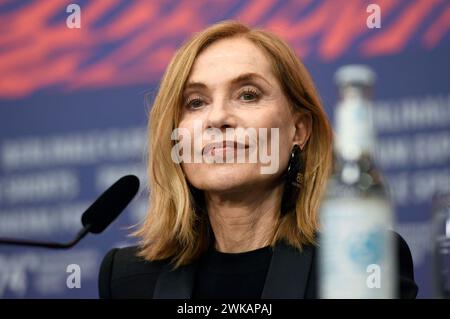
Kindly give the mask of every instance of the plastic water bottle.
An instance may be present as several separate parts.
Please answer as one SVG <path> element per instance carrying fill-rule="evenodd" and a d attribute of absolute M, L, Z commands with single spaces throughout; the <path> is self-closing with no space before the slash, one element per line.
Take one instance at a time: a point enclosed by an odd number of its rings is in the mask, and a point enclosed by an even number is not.
<path fill-rule="evenodd" d="M 442 192 L 435 194 L 432 199 L 432 224 L 434 245 L 433 246 L 433 270 L 434 278 L 433 286 L 436 298 L 450 299 L 450 192 Z"/>
<path fill-rule="evenodd" d="M 373 86 L 375 81 L 375 74 L 370 68 L 360 65 L 348 65 L 340 68 L 336 73 L 335 79 L 339 89 L 340 99 L 335 112 L 334 168 L 320 211 L 319 260 L 319 294 L 321 298 L 395 298 L 397 294 L 395 247 L 393 233 L 389 231 L 393 225 L 393 211 L 379 172 L 373 162 L 375 143 L 375 136 L 371 110 Z"/>

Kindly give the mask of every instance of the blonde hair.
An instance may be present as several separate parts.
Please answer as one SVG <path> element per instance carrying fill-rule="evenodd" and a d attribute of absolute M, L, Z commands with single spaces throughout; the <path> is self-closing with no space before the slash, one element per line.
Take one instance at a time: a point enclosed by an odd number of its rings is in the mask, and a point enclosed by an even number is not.
<path fill-rule="evenodd" d="M 331 167 L 332 151 L 332 130 L 309 73 L 290 47 L 275 35 L 259 29 L 252 29 L 240 23 L 232 21 L 225 21 L 211 26 L 194 36 L 180 48 L 172 59 L 164 75 L 152 107 L 148 127 L 148 175 L 150 191 L 150 206 L 146 219 L 134 235 L 140 237 L 140 255 L 148 260 L 170 259 L 176 267 L 188 264 L 201 255 L 207 249 L 211 240 L 208 214 L 199 214 L 194 211 L 194 200 L 180 165 L 173 162 L 170 154 L 174 143 L 171 139 L 172 130 L 177 127 L 180 117 L 183 90 L 197 56 L 212 43 L 222 39 L 234 37 L 244 37 L 259 47 L 270 60 L 275 74 L 287 98 L 296 110 L 309 113 L 312 119 L 312 125 L 310 137 L 303 150 L 305 171 L 302 190 L 296 204 L 294 212 L 280 216 L 273 233 L 272 246 L 282 240 L 299 249 L 304 245 L 314 244 L 315 234 L 318 228 L 318 209 Z"/>

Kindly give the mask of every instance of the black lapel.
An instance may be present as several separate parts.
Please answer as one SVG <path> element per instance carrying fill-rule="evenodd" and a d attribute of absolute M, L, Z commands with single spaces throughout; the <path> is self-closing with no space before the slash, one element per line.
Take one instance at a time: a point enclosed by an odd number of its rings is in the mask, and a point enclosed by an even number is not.
<path fill-rule="evenodd" d="M 195 272 L 197 264 L 196 262 L 186 266 L 182 266 L 172 271 L 171 265 L 167 264 L 162 272 L 159 276 L 155 285 L 153 296 L 154 299 L 190 299 L 192 296 L 193 285 L 194 285 Z"/>
<path fill-rule="evenodd" d="M 283 243 L 275 245 L 261 299 L 303 299 L 305 296 L 305 292 L 311 269 L 314 248 L 311 246 L 306 246 L 300 251 L 290 246 Z"/>
<path fill-rule="evenodd" d="M 286 244 L 281 243 L 275 246 L 269 268 L 262 294 L 262 299 L 304 299 L 306 287 L 310 273 L 314 248 L 311 246 L 306 246 L 300 251 Z M 188 299 L 192 298 L 192 294 L 197 263 L 195 262 L 189 265 L 180 267 L 174 270 L 171 269 L 171 265 L 167 264 L 158 279 L 156 283 L 153 295 L 153 299 Z"/>

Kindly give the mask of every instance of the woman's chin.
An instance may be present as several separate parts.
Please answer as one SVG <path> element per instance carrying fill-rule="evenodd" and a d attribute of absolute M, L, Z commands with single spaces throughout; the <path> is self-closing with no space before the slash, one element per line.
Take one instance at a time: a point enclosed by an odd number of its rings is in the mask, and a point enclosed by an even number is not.
<path fill-rule="evenodd" d="M 206 171 L 198 172 L 195 177 L 198 181 L 199 188 L 205 191 L 216 192 L 231 192 L 240 190 L 247 187 L 255 183 L 258 176 L 251 174 L 252 172 L 247 169 L 233 165 L 228 167 L 224 166 L 212 168 Z"/>

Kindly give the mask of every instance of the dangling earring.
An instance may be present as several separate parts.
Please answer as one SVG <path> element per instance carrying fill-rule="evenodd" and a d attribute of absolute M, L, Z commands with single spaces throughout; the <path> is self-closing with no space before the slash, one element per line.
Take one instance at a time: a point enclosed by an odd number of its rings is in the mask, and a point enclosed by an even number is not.
<path fill-rule="evenodd" d="M 283 215 L 295 209 L 298 198 L 302 187 L 304 182 L 304 178 L 303 171 L 304 170 L 302 158 L 302 151 L 299 145 L 294 144 L 289 161 L 287 170 L 285 174 L 285 182 L 281 206 L 281 211 L 282 215 Z"/>

